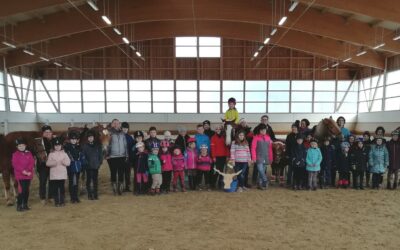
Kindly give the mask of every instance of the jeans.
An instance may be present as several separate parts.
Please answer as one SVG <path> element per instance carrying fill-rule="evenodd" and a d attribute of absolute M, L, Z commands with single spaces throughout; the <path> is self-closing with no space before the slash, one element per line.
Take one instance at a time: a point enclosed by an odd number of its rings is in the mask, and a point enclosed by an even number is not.
<path fill-rule="evenodd" d="M 248 167 L 248 163 L 246 162 L 235 162 L 235 166 L 234 168 L 235 172 L 242 170 L 242 172 L 237 176 L 238 180 L 239 187 L 244 187 L 245 181 L 245 175 Z"/>
<path fill-rule="evenodd" d="M 258 180 L 258 184 L 263 187 L 266 187 L 268 182 L 267 175 L 266 176 L 266 171 L 267 169 L 265 164 L 263 163 L 257 163 L 258 176 L 259 176 Z"/>
<path fill-rule="evenodd" d="M 308 184 L 309 188 L 317 188 L 317 181 L 318 171 L 308 171 Z"/>

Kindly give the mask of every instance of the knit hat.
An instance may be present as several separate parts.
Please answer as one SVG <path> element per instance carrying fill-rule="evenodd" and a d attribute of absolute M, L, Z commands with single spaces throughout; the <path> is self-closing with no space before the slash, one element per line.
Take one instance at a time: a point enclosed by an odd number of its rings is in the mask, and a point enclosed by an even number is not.
<path fill-rule="evenodd" d="M 41 130 L 43 131 L 41 132 L 45 132 L 47 130 L 53 131 L 52 130 L 51 126 L 47 125 L 43 125 L 45 126 L 42 126 Z"/>
<path fill-rule="evenodd" d="M 312 142 L 318 143 L 317 139 L 313 138 L 310 140 L 310 143 L 314 143 Z"/>
<path fill-rule="evenodd" d="M 393 136 L 397 135 L 398 136 L 399 134 L 399 130 L 395 130 L 390 134 Z"/>
<path fill-rule="evenodd" d="M 69 139 L 79 139 L 79 135 L 77 131 L 71 131 L 68 136 Z"/>
<path fill-rule="evenodd" d="M 122 122 L 121 126 L 122 128 L 126 128 L 129 129 L 129 123 L 125 122 Z"/>
<path fill-rule="evenodd" d="M 136 142 L 135 148 L 144 147 L 144 143 L 142 142 L 138 142 L 137 144 Z"/>
<path fill-rule="evenodd" d="M 93 136 L 94 138 L 95 136 L 95 132 L 93 130 L 89 130 L 87 133 L 87 137 Z"/>
<path fill-rule="evenodd" d="M 171 136 L 171 132 L 167 130 L 165 131 L 164 132 L 164 136 Z"/>

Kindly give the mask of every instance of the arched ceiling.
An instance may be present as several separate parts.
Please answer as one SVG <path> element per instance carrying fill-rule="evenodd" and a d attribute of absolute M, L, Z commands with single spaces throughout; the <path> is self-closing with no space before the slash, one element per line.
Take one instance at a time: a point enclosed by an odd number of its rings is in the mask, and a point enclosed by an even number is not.
<path fill-rule="evenodd" d="M 192 1 L 182 0 L 120 0 L 118 1 L 109 1 L 107 12 L 112 21 L 133 41 L 155 39 L 179 36 L 218 36 L 243 40 L 262 42 L 279 19 L 279 11 L 275 11 L 272 3 L 281 1 L 261 0 L 196 0 Z M 384 10 L 392 22 L 400 21 L 393 12 L 399 14 L 399 7 L 390 0 L 357 0 L 347 5 L 337 3 L 341 1 L 325 0 L 300 0 L 306 4 L 297 6 L 294 12 L 287 13 L 288 20 L 271 39 L 271 43 L 279 46 L 298 50 L 324 57 L 341 60 L 351 56 L 353 63 L 374 68 L 384 69 L 385 57 L 400 53 L 400 42 L 393 41 L 394 31 L 378 25 L 359 21 L 349 16 L 338 15 L 323 9 L 336 8 L 350 13 L 370 15 L 380 21 Z M 100 19 L 103 12 L 103 1 L 97 1 L 100 11 L 95 11 L 82 1 L 45 1 L 21 0 L 10 3 L 0 14 L 6 22 L 23 12 L 34 13 L 34 9 L 52 8 L 69 2 L 71 8 L 58 11 L 44 16 L 19 22 L 15 25 L 6 25 L 6 34 L 12 34 L 12 41 L 19 46 L 12 51 L 2 45 L 0 51 L 6 51 L 7 67 L 14 67 L 39 62 L 40 58 L 29 56 L 21 51 L 27 45 L 35 51 L 46 51 L 47 57 L 58 58 L 116 45 L 122 43 L 121 37 L 116 34 Z M 368 53 L 359 57 L 354 56 L 360 49 L 367 49 Z M 378 50 L 370 49 L 383 41 L 386 45 Z M 319 8 L 307 8 L 307 4 L 312 3 Z M 286 10 L 290 2 L 286 1 Z M 72 3 L 77 7 L 72 9 Z"/>

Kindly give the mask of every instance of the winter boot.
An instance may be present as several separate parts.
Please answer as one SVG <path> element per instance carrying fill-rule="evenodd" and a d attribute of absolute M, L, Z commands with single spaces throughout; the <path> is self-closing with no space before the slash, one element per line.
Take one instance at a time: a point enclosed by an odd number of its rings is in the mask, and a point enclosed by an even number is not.
<path fill-rule="evenodd" d="M 117 191 L 118 195 L 122 195 L 123 189 L 123 184 L 122 183 L 118 183 L 117 187 L 118 185 L 118 190 Z"/>
<path fill-rule="evenodd" d="M 153 196 L 154 196 L 156 191 L 155 190 L 153 187 L 152 190 L 151 188 L 149 194 Z"/>
<path fill-rule="evenodd" d="M 391 182 L 388 180 L 387 185 L 387 189 L 391 190 L 392 188 Z"/>
<path fill-rule="evenodd" d="M 159 195 L 162 194 L 160 192 L 160 188 L 156 188 L 155 193 Z"/>

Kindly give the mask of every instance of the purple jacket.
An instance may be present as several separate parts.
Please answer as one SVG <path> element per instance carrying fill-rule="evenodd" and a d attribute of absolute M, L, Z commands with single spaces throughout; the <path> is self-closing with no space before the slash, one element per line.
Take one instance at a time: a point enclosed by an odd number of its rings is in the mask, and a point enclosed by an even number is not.
<path fill-rule="evenodd" d="M 186 169 L 190 170 L 193 169 L 197 169 L 197 151 L 198 150 L 194 149 L 187 148 L 185 153 L 185 157 Z"/>
<path fill-rule="evenodd" d="M 33 178 L 34 160 L 33 156 L 32 156 L 31 152 L 27 151 L 21 152 L 23 151 L 17 151 L 13 153 L 12 158 L 12 165 L 14 169 L 14 173 L 16 181 L 17 180 L 30 180 Z M 24 174 L 23 175 L 23 171 L 30 172 L 29 176 Z"/>

